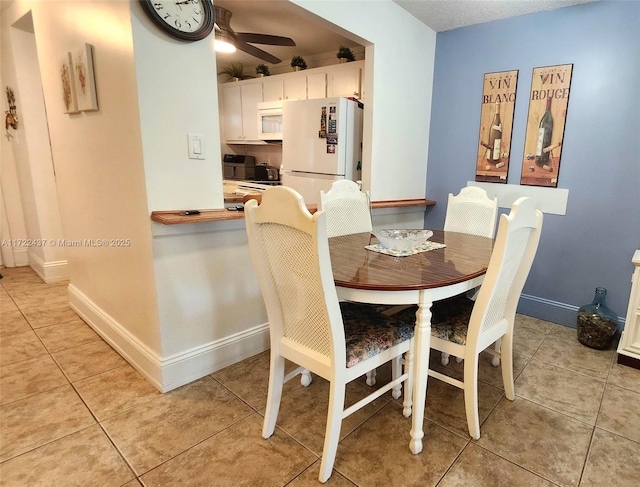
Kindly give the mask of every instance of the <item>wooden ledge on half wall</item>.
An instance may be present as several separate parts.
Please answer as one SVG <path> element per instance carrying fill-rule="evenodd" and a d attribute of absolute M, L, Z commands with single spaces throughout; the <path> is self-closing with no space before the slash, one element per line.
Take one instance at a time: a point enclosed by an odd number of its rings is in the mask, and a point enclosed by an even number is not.
<path fill-rule="evenodd" d="M 224 209 L 201 209 L 199 214 L 185 214 L 184 210 L 153 211 L 151 214 L 151 220 L 165 225 L 169 225 L 210 222 L 243 219 L 245 215 L 243 211 Z M 401 200 L 393 200 L 373 201 L 371 205 L 373 209 L 427 206 L 433 206 L 437 203 L 433 200 L 423 199 L 405 199 Z M 309 212 L 314 213 L 317 209 L 317 205 L 308 205 Z"/>

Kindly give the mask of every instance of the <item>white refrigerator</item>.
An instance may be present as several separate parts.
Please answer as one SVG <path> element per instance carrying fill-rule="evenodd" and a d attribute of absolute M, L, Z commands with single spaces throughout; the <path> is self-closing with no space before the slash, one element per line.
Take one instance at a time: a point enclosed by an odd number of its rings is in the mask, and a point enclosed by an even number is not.
<path fill-rule="evenodd" d="M 284 101 L 283 106 L 283 130 L 281 178 L 282 185 L 291 187 L 300 193 L 307 204 L 318 204 L 320 190 L 328 191 L 335 180 L 342 179 L 361 180 L 362 137 L 363 123 L 363 105 L 358 101 L 346 98 L 326 98 L 318 99 Z"/>

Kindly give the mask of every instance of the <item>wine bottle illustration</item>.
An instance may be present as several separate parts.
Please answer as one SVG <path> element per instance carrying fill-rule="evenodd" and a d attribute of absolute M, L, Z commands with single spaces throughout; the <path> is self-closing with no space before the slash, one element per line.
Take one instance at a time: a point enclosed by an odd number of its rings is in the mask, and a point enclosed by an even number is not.
<path fill-rule="evenodd" d="M 489 139 L 488 144 L 485 145 L 486 149 L 486 158 L 488 162 L 495 164 L 500 163 L 502 128 L 500 116 L 500 106 L 499 102 L 496 102 L 495 112 L 489 131 Z"/>
<path fill-rule="evenodd" d="M 551 113 L 551 97 L 547 97 L 546 109 L 540 121 L 538 135 L 536 150 L 535 154 L 536 158 L 536 164 L 541 167 L 549 165 L 549 161 L 551 150 L 544 150 L 551 146 L 553 126 L 553 119 Z"/>

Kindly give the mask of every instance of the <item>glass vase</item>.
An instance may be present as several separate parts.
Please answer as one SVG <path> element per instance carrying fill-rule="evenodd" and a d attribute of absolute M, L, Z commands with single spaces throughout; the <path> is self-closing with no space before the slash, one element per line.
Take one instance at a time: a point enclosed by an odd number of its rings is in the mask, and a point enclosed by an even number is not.
<path fill-rule="evenodd" d="M 614 336 L 617 330 L 617 314 L 605 305 L 607 290 L 601 287 L 597 287 L 593 301 L 589 304 L 584 305 L 579 308 L 577 315 L 577 337 L 580 343 L 588 347 L 596 349 L 605 349 L 609 347 Z"/>

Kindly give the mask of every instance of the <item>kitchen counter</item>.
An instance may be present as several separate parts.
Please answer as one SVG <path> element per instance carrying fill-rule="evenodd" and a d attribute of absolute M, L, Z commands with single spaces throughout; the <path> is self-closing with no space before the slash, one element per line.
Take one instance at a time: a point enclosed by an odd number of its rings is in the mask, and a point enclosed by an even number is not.
<path fill-rule="evenodd" d="M 227 209 L 212 209 L 206 210 L 202 209 L 198 215 L 184 215 L 182 210 L 155 211 L 151 213 L 151 219 L 156 222 L 166 225 L 170 225 L 219 221 L 243 219 L 245 214 L 241 211 L 231 211 Z M 433 200 L 421 199 L 408 199 L 406 200 L 397 200 L 373 201 L 371 205 L 372 209 L 393 208 L 428 206 L 433 206 L 437 203 Z M 245 193 L 241 195 L 237 189 L 229 193 L 231 198 L 240 197 L 239 203 L 242 203 L 242 197 L 246 194 L 260 194 L 259 189 L 252 193 Z M 317 209 L 317 205 L 308 205 L 309 212 L 314 213 Z M 226 191 L 225 187 L 225 203 L 227 203 Z"/>

